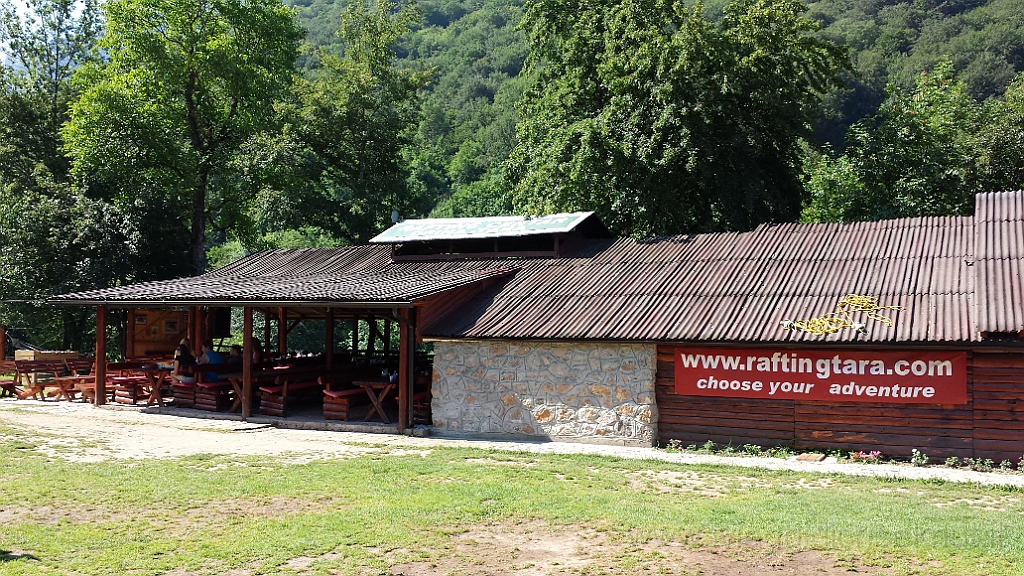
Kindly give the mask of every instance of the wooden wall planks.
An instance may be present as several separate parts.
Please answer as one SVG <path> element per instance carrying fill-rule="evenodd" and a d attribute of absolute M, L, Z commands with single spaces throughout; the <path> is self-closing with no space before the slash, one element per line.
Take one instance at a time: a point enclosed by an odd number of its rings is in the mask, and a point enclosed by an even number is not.
<path fill-rule="evenodd" d="M 738 448 L 748 443 L 767 447 L 794 441 L 798 447 L 849 450 L 878 450 L 888 456 L 907 457 L 915 447 L 937 460 L 951 456 L 989 458 L 997 462 L 1006 459 L 1016 463 L 1024 453 L 1024 354 L 975 352 L 968 354 L 968 403 L 960 405 L 804 402 L 684 396 L 674 393 L 674 346 L 659 345 L 656 384 L 660 441 L 679 440 L 686 444 L 702 444 L 708 440 Z"/>

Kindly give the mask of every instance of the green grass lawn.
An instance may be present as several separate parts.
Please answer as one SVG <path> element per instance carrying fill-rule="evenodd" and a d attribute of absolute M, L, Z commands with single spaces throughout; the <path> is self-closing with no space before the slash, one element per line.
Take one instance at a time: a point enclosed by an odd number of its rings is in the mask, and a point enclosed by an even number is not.
<path fill-rule="evenodd" d="M 388 574 L 392 562 L 429 560 L 445 553 L 450 535 L 481 523 L 537 521 L 570 529 L 585 525 L 626 546 L 653 538 L 703 545 L 756 540 L 794 550 L 820 550 L 899 573 L 972 574 L 1024 574 L 1024 494 L 1017 490 L 964 485 L 803 474 L 722 467 L 678 465 L 583 456 L 553 456 L 438 448 L 426 454 L 382 451 L 371 456 L 294 465 L 267 458 L 192 457 L 172 460 L 72 463 L 39 455 L 26 432 L 0 427 L 0 575 L 107 574 L 153 575 L 173 571 L 219 574 L 238 567 L 265 574 L 296 574 L 284 564 L 297 556 L 317 558 L 302 574 Z"/>

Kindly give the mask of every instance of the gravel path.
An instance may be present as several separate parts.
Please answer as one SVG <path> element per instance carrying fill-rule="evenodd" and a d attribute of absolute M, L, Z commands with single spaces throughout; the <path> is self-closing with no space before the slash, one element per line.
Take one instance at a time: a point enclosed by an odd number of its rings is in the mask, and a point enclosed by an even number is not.
<path fill-rule="evenodd" d="M 985 473 L 937 467 L 915 467 L 904 465 L 871 465 L 841 464 L 832 459 L 817 463 L 768 458 L 672 453 L 654 449 L 559 442 L 504 441 L 405 436 L 385 434 L 285 429 L 239 421 L 185 417 L 174 415 L 145 413 L 133 407 L 95 407 L 85 404 L 62 402 L 15 401 L 0 399 L 0 424 L 33 434 L 44 453 L 74 461 L 97 461 L 115 459 L 171 458 L 199 454 L 270 455 L 297 462 L 328 458 L 347 458 L 377 451 L 379 445 L 419 452 L 445 446 L 550 454 L 585 454 L 686 464 L 720 464 L 743 467 L 863 476 L 881 476 L 914 479 L 938 479 L 946 481 L 1024 487 L 1024 474 Z"/>

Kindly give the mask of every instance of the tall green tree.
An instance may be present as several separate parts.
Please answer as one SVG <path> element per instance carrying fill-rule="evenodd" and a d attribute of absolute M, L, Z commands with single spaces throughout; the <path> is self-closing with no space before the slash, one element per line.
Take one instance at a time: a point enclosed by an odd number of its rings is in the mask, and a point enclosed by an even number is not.
<path fill-rule="evenodd" d="M 39 345 L 56 348 L 80 348 L 90 339 L 93 323 L 86 310 L 56 309 L 40 304 L 52 294 L 105 286 L 124 277 L 128 251 L 122 231 L 124 221 L 108 204 L 87 197 L 70 182 L 69 163 L 62 150 L 60 127 L 68 118 L 68 107 L 79 91 L 72 81 L 73 70 L 96 57 L 95 48 L 100 26 L 99 10 L 93 0 L 29 0 L 21 11 L 9 2 L 0 3 L 0 45 L 3 49 L 0 79 L 0 247 L 0 321 L 15 328 L 15 333 Z"/>
<path fill-rule="evenodd" d="M 888 98 L 875 116 L 854 124 L 847 135 L 847 149 L 837 157 L 826 153 L 812 159 L 809 170 L 808 201 L 802 217 L 808 221 L 850 221 L 919 216 L 968 215 L 973 211 L 975 193 L 1024 188 L 1024 164 L 1021 153 L 1024 148 L 1024 104 L 1024 74 L 1011 84 L 1004 98 L 978 102 L 971 97 L 966 83 L 956 78 L 951 61 L 942 61 L 931 71 L 919 75 L 915 88 L 907 92 L 890 83 Z"/>
<path fill-rule="evenodd" d="M 247 212 L 237 208 L 249 201 L 235 163 L 243 144 L 263 131 L 273 129 L 273 103 L 286 96 L 291 86 L 301 33 L 291 10 L 276 0 L 113 0 L 103 5 L 108 27 L 100 43 L 107 57 L 101 64 L 85 67 L 77 77 L 86 88 L 73 108 L 64 136 L 77 176 L 121 205 L 168 206 L 166 218 L 184 222 L 189 227 L 189 262 L 195 274 L 206 270 L 207 228 L 212 223 L 224 231 L 246 223 L 233 221 Z"/>
<path fill-rule="evenodd" d="M 523 23 L 532 49 L 530 65 L 540 70 L 536 87 L 523 102 L 518 145 L 508 164 L 517 206 L 529 212 L 596 210 L 617 233 L 641 235 L 744 229 L 765 221 L 794 219 L 799 215 L 801 190 L 800 142 L 816 112 L 815 106 L 845 65 L 845 50 L 809 35 L 817 26 L 800 16 L 804 8 L 797 0 L 739 0 L 728 5 L 719 24 L 704 19 L 700 2 L 689 11 L 683 4 L 664 0 L 600 0 L 596 2 L 558 0 L 529 3 Z"/>
<path fill-rule="evenodd" d="M 248 172 L 254 182 L 264 182 L 261 206 L 262 234 L 283 228 L 302 229 L 312 226 L 345 243 L 362 243 L 389 225 L 393 210 L 407 217 L 424 215 L 431 205 L 421 189 L 410 185 L 407 157 L 419 116 L 419 92 L 433 75 L 430 70 L 398 66 L 395 46 L 421 15 L 411 4 L 399 6 L 388 0 L 378 0 L 375 4 L 349 3 L 342 13 L 335 54 L 320 48 L 308 55 L 305 75 L 296 85 L 294 102 L 281 110 L 286 129 L 276 141 L 260 143 L 250 150 Z"/>
<path fill-rule="evenodd" d="M 40 168 L 50 177 L 62 181 L 68 180 L 68 163 L 61 149 L 59 129 L 66 120 L 69 102 L 78 94 L 71 82 L 73 70 L 95 56 L 95 47 L 100 28 L 99 12 L 95 0 L 29 0 L 24 11 L 9 2 L 0 3 L 0 46 L 5 47 L 0 74 L 0 177 L 8 182 L 17 182 L 19 189 L 39 188 L 33 184 L 34 175 L 41 175 Z"/>

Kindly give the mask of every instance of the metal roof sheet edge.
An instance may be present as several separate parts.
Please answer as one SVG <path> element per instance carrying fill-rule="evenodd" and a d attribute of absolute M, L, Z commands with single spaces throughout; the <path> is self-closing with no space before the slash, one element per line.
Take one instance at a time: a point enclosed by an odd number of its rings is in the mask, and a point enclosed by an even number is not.
<path fill-rule="evenodd" d="M 438 218 L 414 219 L 400 222 L 368 241 L 372 244 L 385 244 L 415 241 L 450 240 L 485 239 L 571 232 L 584 221 L 593 216 L 595 212 L 575 212 L 573 213 L 559 213 L 536 217 L 520 216 L 509 216 L 470 218 Z"/>

